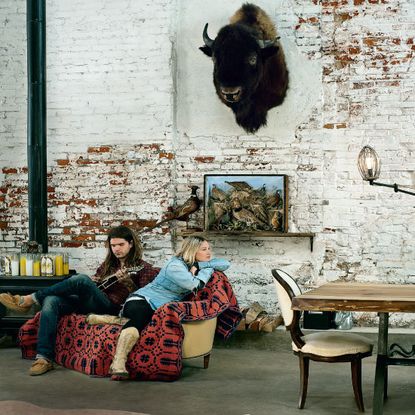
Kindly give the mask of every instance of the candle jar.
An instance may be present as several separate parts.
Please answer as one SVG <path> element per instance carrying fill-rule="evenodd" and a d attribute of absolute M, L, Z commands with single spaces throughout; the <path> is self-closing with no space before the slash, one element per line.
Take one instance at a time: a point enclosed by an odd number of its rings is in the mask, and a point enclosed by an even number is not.
<path fill-rule="evenodd" d="M 32 254 L 26 254 L 26 275 L 29 276 L 33 276 L 33 271 L 34 255 Z"/>
<path fill-rule="evenodd" d="M 0 257 L 0 276 L 11 276 L 12 272 L 11 271 L 11 258 L 9 255 L 5 255 Z"/>
<path fill-rule="evenodd" d="M 21 253 L 19 257 L 20 275 L 21 276 L 26 276 L 26 258 L 27 254 L 25 253 Z"/>
<path fill-rule="evenodd" d="M 41 267 L 40 263 L 41 259 L 39 254 L 34 254 L 33 257 L 33 271 L 32 275 L 35 276 L 40 276 L 41 274 Z"/>
<path fill-rule="evenodd" d="M 64 253 L 63 256 L 63 267 L 64 275 L 69 275 L 69 255 L 68 253 Z"/>
<path fill-rule="evenodd" d="M 60 253 L 56 254 L 55 253 L 54 259 L 55 271 L 55 275 L 58 276 L 63 276 L 64 274 L 64 263 L 63 254 L 58 254 Z"/>
<path fill-rule="evenodd" d="M 14 254 L 12 255 L 11 256 L 11 275 L 14 276 L 19 276 L 19 256 L 18 254 Z"/>
<path fill-rule="evenodd" d="M 41 256 L 41 263 L 40 261 L 41 269 L 41 276 L 44 276 L 49 277 L 54 275 L 54 263 L 53 258 L 50 254 L 46 254 Z"/>

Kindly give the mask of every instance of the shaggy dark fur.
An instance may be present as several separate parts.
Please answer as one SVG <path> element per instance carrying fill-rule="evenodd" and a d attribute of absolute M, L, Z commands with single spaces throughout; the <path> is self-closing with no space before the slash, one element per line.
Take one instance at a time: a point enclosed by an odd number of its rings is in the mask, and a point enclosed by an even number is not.
<path fill-rule="evenodd" d="M 282 49 L 276 37 L 275 25 L 262 9 L 252 4 L 244 4 L 231 18 L 229 24 L 220 29 L 217 37 L 213 40 L 207 36 L 207 23 L 203 34 L 205 45 L 199 48 L 207 55 L 213 58 L 214 65 L 213 78 L 216 91 L 221 101 L 226 105 L 231 108 L 235 115 L 237 123 L 247 132 L 254 133 L 267 123 L 267 113 L 270 108 L 280 105 L 284 100 L 288 86 L 288 73 Z"/>

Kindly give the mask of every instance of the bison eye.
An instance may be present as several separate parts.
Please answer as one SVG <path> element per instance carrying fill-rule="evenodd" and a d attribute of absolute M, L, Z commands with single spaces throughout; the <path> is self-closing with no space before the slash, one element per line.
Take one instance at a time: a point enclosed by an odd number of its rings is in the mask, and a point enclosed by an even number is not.
<path fill-rule="evenodd" d="M 256 65 L 257 61 L 257 56 L 255 55 L 251 55 L 248 59 L 248 61 L 249 65 L 254 66 Z"/>

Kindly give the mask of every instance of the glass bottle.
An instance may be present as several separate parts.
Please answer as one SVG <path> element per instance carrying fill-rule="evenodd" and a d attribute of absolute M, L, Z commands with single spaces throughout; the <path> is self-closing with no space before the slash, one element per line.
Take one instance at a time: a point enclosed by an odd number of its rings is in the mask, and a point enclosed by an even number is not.
<path fill-rule="evenodd" d="M 58 276 L 63 276 L 64 274 L 64 264 L 63 255 L 58 253 L 54 257 L 55 271 L 55 275 Z"/>
<path fill-rule="evenodd" d="M 11 275 L 14 276 L 19 276 L 19 256 L 18 254 L 14 254 L 12 255 L 11 256 Z"/>
<path fill-rule="evenodd" d="M 20 256 L 20 276 L 26 276 L 26 255 L 28 254 L 24 253 L 21 253 Z"/>
<path fill-rule="evenodd" d="M 33 276 L 40 276 L 41 274 L 41 270 L 40 261 L 41 259 L 39 254 L 34 254 L 33 257 Z"/>
<path fill-rule="evenodd" d="M 63 265 L 64 275 L 69 275 L 69 255 L 68 253 L 64 253 L 63 256 Z"/>
<path fill-rule="evenodd" d="M 33 265 L 34 261 L 33 259 L 34 255 L 32 254 L 26 254 L 26 275 L 29 276 L 33 276 Z"/>
<path fill-rule="evenodd" d="M 54 275 L 53 262 L 53 258 L 50 254 L 46 254 L 41 256 L 41 276 L 44 276 L 49 277 Z"/>

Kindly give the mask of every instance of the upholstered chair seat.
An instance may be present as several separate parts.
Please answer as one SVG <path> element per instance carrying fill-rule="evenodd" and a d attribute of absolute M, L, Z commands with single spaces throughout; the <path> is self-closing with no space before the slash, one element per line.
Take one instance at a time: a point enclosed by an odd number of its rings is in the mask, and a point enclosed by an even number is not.
<path fill-rule="evenodd" d="M 350 333 L 347 334 L 334 332 L 319 332 L 305 335 L 303 338 L 305 345 L 299 349 L 293 341 L 292 346 L 294 352 L 299 352 L 328 357 L 335 357 L 352 354 L 371 352 L 373 346 L 369 340 L 361 336 Z"/>

